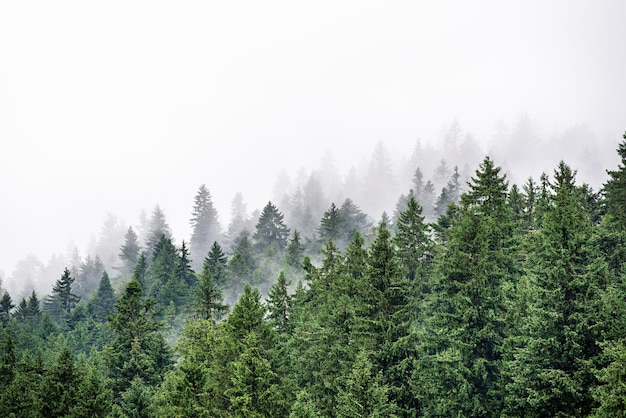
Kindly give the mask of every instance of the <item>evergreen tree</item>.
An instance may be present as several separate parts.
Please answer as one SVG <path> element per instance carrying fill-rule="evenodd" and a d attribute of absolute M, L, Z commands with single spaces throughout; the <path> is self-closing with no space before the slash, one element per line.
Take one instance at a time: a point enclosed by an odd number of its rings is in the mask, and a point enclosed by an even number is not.
<path fill-rule="evenodd" d="M 514 260 L 512 253 L 510 210 L 506 205 L 507 183 L 499 168 L 487 156 L 469 185 L 469 190 L 461 196 L 461 208 L 447 230 L 445 246 L 437 254 L 435 269 L 430 285 L 431 289 L 416 335 L 419 351 L 413 374 L 413 389 L 424 416 L 497 416 L 502 409 L 502 384 L 499 370 L 502 354 L 502 344 L 505 333 L 505 302 L 502 291 L 505 280 L 510 280 L 515 273 Z"/>
<path fill-rule="evenodd" d="M 287 334 L 290 330 L 290 321 L 291 299 L 287 289 L 290 283 L 286 279 L 285 274 L 281 271 L 277 280 L 271 288 L 268 295 L 267 305 L 268 307 L 268 317 L 271 323 L 273 323 L 276 331 L 280 334 Z"/>
<path fill-rule="evenodd" d="M 411 282 L 422 274 L 422 266 L 427 259 L 432 256 L 429 234 L 429 229 L 422 214 L 422 208 L 413 196 L 409 195 L 407 202 L 407 208 L 400 213 L 396 226 L 397 231 L 393 241 L 397 248 L 399 259 L 404 266 L 408 274 L 408 278 Z"/>
<path fill-rule="evenodd" d="M 147 235 L 145 238 L 145 244 L 147 256 L 149 260 L 152 260 L 156 254 L 155 248 L 162 239 L 162 235 L 171 240 L 172 236 L 170 228 L 166 220 L 164 212 L 161 209 L 159 205 L 156 205 L 153 211 L 149 222 Z"/>
<path fill-rule="evenodd" d="M 329 240 L 338 241 L 342 238 L 342 232 L 344 228 L 343 223 L 343 219 L 340 211 L 334 203 L 332 203 L 328 210 L 323 214 L 318 231 L 320 239 L 325 242 Z"/>
<path fill-rule="evenodd" d="M 134 268 L 132 276 L 138 281 L 143 288 L 147 288 L 148 261 L 147 258 L 146 253 L 142 251 Z"/>
<path fill-rule="evenodd" d="M 357 231 L 363 235 L 368 231 L 370 224 L 367 219 L 367 215 L 361 211 L 361 210 L 351 199 L 347 198 L 344 202 L 339 210 L 341 219 L 341 237 L 345 242 L 349 242 Z"/>
<path fill-rule="evenodd" d="M 271 256 L 277 252 L 282 252 L 287 245 L 287 240 L 289 236 L 289 230 L 285 225 L 283 221 L 283 214 L 269 201 L 262 211 L 253 236 L 257 248 L 260 252 Z"/>
<path fill-rule="evenodd" d="M 65 267 L 62 277 L 56 281 L 53 287 L 51 295 L 47 298 L 45 306 L 47 311 L 53 319 L 58 322 L 64 319 L 67 319 L 76 305 L 79 301 L 80 297 L 72 293 L 72 286 L 74 282 L 74 278 L 71 275 L 69 270 Z"/>
<path fill-rule="evenodd" d="M 205 259 L 205 263 L 209 262 L 208 263 L 209 270 L 217 286 L 222 286 L 226 283 L 227 275 L 227 262 L 228 260 L 221 247 L 216 240 L 212 245 L 210 251 Z"/>
<path fill-rule="evenodd" d="M 212 200 L 211 194 L 204 184 L 200 186 L 194 199 L 194 203 L 190 222 L 192 229 L 192 234 L 190 242 L 193 258 L 197 260 L 202 260 L 209 251 L 211 244 L 217 240 L 220 233 L 220 229 L 217 210 L 214 207 Z M 200 268 L 199 261 L 195 267 Z"/>
<path fill-rule="evenodd" d="M 100 280 L 99 286 L 96 293 L 90 300 L 88 304 L 88 310 L 96 322 L 105 322 L 107 318 L 115 309 L 115 295 L 108 275 L 106 271 L 104 271 Z"/>
<path fill-rule="evenodd" d="M 623 137 L 625 139 L 618 145 L 617 152 L 621 159 L 621 163 L 616 170 L 606 170 L 610 178 L 603 186 L 607 211 L 611 217 L 615 225 L 622 230 L 626 230 L 626 132 Z"/>
<path fill-rule="evenodd" d="M 11 317 L 11 311 L 15 306 L 8 292 L 5 290 L 1 299 L 0 300 L 0 320 L 2 323 L 3 327 L 6 327 Z"/>
<path fill-rule="evenodd" d="M 129 227 L 124 237 L 124 243 L 120 248 L 120 252 L 118 256 L 122 263 L 120 270 L 121 277 L 127 277 L 131 275 L 135 266 L 136 266 L 139 260 L 141 248 L 139 244 L 138 237 L 133 228 Z"/>
<path fill-rule="evenodd" d="M 336 416 L 341 418 L 364 417 L 397 417 L 396 413 L 397 409 L 396 405 L 389 400 L 388 389 L 382 381 L 382 374 L 374 372 L 372 363 L 364 351 L 360 351 L 357 357 L 351 372 L 347 377 L 344 385 L 340 390 L 337 396 L 337 407 Z"/>
<path fill-rule="evenodd" d="M 300 233 L 295 229 L 290 240 L 286 249 L 286 253 L 285 260 L 286 264 L 299 271 L 305 248 L 303 244 L 300 241 Z"/>
<path fill-rule="evenodd" d="M 104 347 L 104 358 L 115 396 L 127 391 L 133 383 L 134 379 L 139 379 L 150 386 L 159 383 L 170 365 L 170 353 L 160 332 L 162 325 L 154 319 L 154 302 L 150 299 L 144 299 L 141 286 L 137 280 L 133 278 L 128 284 L 116 304 L 116 313 L 110 316 L 107 321 L 113 332 L 112 340 Z"/>
<path fill-rule="evenodd" d="M 198 286 L 196 289 L 195 304 L 195 309 L 200 318 L 215 322 L 219 321 L 228 310 L 228 305 L 223 304 L 223 298 L 221 289 L 217 286 L 216 277 L 223 273 L 225 259 L 221 250 L 215 241 L 211 253 L 205 258 Z M 213 252 L 213 258 L 210 257 Z"/>
<path fill-rule="evenodd" d="M 252 282 L 253 273 L 258 264 L 251 244 L 247 230 L 244 230 L 239 237 L 235 252 L 228 262 L 228 269 L 234 280 L 239 284 Z"/>
<path fill-rule="evenodd" d="M 599 293 L 599 269 L 588 245 L 591 234 L 591 227 L 580 190 L 575 185 L 575 173 L 562 161 L 555 171 L 553 190 L 554 194 L 549 200 L 547 209 L 543 216 L 543 228 L 535 239 L 535 249 L 529 256 L 529 270 L 536 287 L 536 297 L 530 302 L 528 318 L 524 321 L 520 340 L 506 364 L 507 373 L 511 380 L 507 388 L 507 405 L 509 413 L 530 416 L 587 416 L 594 406 L 592 391 L 597 382 L 593 372 L 600 350 L 598 343 L 603 332 L 603 326 L 598 316 L 600 302 Z"/>

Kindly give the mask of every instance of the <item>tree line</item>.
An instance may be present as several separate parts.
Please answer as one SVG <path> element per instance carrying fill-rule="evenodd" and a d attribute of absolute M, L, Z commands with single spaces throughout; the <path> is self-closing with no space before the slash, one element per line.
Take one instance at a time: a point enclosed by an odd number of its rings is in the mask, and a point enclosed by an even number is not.
<path fill-rule="evenodd" d="M 626 392 L 623 387 L 626 353 L 626 134 L 617 149 L 621 162 L 598 192 L 576 181 L 576 171 L 562 161 L 551 174 L 529 179 L 520 187 L 511 184 L 493 160 L 486 156 L 464 186 L 456 169 L 439 196 L 436 215 L 430 223 L 424 211 L 424 184 L 417 168 L 413 188 L 399 199 L 396 213 L 373 224 L 350 198 L 323 213 L 312 239 L 288 227 L 278 207 L 269 201 L 252 227 L 244 222 L 228 252 L 220 243 L 208 190 L 202 185 L 194 202 L 191 242 L 176 246 L 163 216 L 155 210 L 151 230 L 143 246 L 131 227 L 120 250 L 120 283 L 114 284 L 103 268 L 92 292 L 66 267 L 48 295 L 40 299 L 35 291 L 16 305 L 6 290 L 0 300 L 0 415 L 31 417 L 256 417 L 607 416 L 622 416 L 626 408 Z"/>

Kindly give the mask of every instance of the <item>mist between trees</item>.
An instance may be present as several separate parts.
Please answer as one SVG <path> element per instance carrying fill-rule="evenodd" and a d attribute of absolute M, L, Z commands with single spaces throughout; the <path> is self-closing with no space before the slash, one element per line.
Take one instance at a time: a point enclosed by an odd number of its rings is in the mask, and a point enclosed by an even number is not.
<path fill-rule="evenodd" d="M 95 288 L 102 269 L 106 269 L 114 280 L 129 274 L 129 268 L 118 256 L 131 226 L 139 247 L 149 252 L 157 238 L 154 233 L 163 227 L 168 237 L 180 244 L 184 239 L 190 248 L 193 267 L 198 271 L 213 240 L 218 240 L 227 255 L 234 254 L 234 243 L 245 228 L 252 234 L 263 205 L 271 200 L 283 215 L 285 225 L 291 230 L 298 230 L 303 240 L 315 241 L 320 239 L 318 227 L 324 213 L 334 203 L 338 209 L 349 199 L 348 205 L 362 212 L 361 222 L 372 225 L 382 218 L 384 212 L 393 221 L 411 189 L 418 194 L 427 220 L 432 221 L 444 210 L 447 202 L 455 200 L 465 189 L 469 177 L 484 155 L 489 155 L 502 166 L 511 182 L 520 185 L 530 177 L 537 179 L 538 173 L 550 171 L 561 159 L 576 167 L 580 178 L 596 189 L 607 179 L 604 169 L 609 162 L 616 162 L 614 138 L 600 137 L 584 125 L 571 127 L 561 132 L 546 133 L 541 124 L 524 115 L 510 126 L 498 123 L 491 138 L 476 138 L 456 120 L 444 127 L 436 141 L 417 140 L 404 149 L 388 148 L 383 141 L 379 142 L 368 159 L 339 167 L 330 150 L 325 154 L 318 168 L 310 169 L 302 168 L 292 174 L 283 169 L 273 183 L 273 192 L 268 185 L 266 201 L 259 207 L 250 207 L 243 192 L 233 191 L 230 209 L 218 213 L 218 205 L 212 200 L 210 179 L 206 179 L 204 190 L 189 198 L 186 208 L 184 202 L 178 205 L 186 218 L 202 226 L 194 238 L 192 227 L 188 236 L 175 236 L 160 205 L 138 210 L 138 220 L 130 225 L 116 214 L 114 207 L 86 248 L 79 249 L 71 243 L 67 249 L 61 248 L 44 261 L 24 249 L 26 256 L 15 265 L 9 274 L 3 273 L 0 265 L 0 279 L 3 287 L 17 297 L 27 297 L 33 289 L 40 294 L 47 294 L 63 269 L 68 267 L 84 288 L 84 296 Z M 207 205 L 207 213 L 197 215 L 198 205 Z M 168 202 L 168 196 L 155 196 L 156 201 Z"/>
<path fill-rule="evenodd" d="M 3 290 L 0 302 L 0 416 L 146 416 L 292 417 L 419 416 L 620 416 L 626 408 L 626 394 L 623 389 L 626 330 L 626 134 L 617 148 L 620 164 L 607 168 L 605 180 L 598 191 L 578 179 L 576 169 L 561 160 L 549 171 L 515 185 L 491 156 L 483 157 L 470 174 L 440 158 L 430 169 L 415 166 L 408 189 L 396 199 L 395 210 L 373 219 L 349 196 L 312 209 L 329 192 L 311 175 L 301 189 L 287 195 L 286 213 L 270 200 L 260 211 L 249 214 L 241 194 L 235 196 L 230 226 L 223 232 L 207 186 L 200 186 L 192 203 L 192 238 L 177 245 L 162 210 L 157 205 L 139 228 L 127 227 L 110 274 L 107 259 L 94 255 L 61 270 L 50 293 L 40 295 L 34 290 L 23 296 Z M 383 175 L 384 149 L 381 144 L 375 152 L 370 171 Z M 369 178 L 370 198 L 386 192 L 373 175 Z"/>

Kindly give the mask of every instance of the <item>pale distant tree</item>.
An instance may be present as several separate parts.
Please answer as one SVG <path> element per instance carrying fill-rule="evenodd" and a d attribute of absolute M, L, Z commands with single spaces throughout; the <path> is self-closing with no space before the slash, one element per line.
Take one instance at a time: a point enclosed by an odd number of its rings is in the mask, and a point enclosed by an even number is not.
<path fill-rule="evenodd" d="M 242 231 L 247 228 L 252 230 L 252 228 L 249 224 L 249 216 L 247 206 L 241 192 L 237 192 L 234 197 L 231 203 L 231 212 L 230 221 L 225 236 L 225 248 L 227 252 L 232 253 L 236 245 L 236 242 Z"/>
<path fill-rule="evenodd" d="M 153 257 L 156 244 L 161 240 L 161 236 L 164 236 L 169 239 L 172 239 L 172 235 L 164 213 L 161 209 L 159 205 L 156 205 L 152 213 L 148 226 L 148 233 L 146 241 L 146 251 L 150 260 Z"/>
<path fill-rule="evenodd" d="M 104 264 L 107 269 L 111 269 L 117 264 L 118 256 L 118 252 L 120 247 L 124 241 L 124 237 L 126 229 L 125 225 L 117 217 L 110 213 L 109 212 L 102 226 L 101 231 L 92 254 L 97 255 Z"/>
<path fill-rule="evenodd" d="M 193 264 L 195 269 L 199 269 L 202 265 L 202 261 L 209 251 L 211 244 L 219 239 L 220 231 L 220 227 L 218 219 L 218 214 L 213 204 L 210 192 L 203 183 L 200 187 L 194 199 L 194 204 L 190 221 L 192 232 L 190 243 L 191 257 L 195 261 Z"/>
<path fill-rule="evenodd" d="M 374 217 L 379 216 L 390 204 L 395 199 L 399 192 L 397 183 L 392 172 L 391 163 L 386 150 L 382 142 L 379 142 L 375 148 L 367 170 L 361 196 L 359 199 L 367 213 Z"/>
<path fill-rule="evenodd" d="M 141 250 L 139 244 L 137 235 L 132 227 L 129 227 L 124 238 L 124 243 L 120 248 L 120 252 L 118 256 L 122 263 L 122 265 L 119 270 L 122 277 L 127 277 L 131 275 L 139 259 L 139 255 Z"/>

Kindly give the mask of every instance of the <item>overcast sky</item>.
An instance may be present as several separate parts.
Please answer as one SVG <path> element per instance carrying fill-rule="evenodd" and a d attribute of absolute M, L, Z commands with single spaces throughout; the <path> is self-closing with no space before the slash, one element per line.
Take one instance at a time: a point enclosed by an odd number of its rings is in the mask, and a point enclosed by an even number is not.
<path fill-rule="evenodd" d="M 45 263 L 52 252 L 64 252 L 71 240 L 84 247 L 92 233 L 97 233 L 108 211 L 135 225 L 140 210 L 160 203 L 178 240 L 189 238 L 188 220 L 195 191 L 205 182 L 224 218 L 234 193 L 240 190 L 253 209 L 269 200 L 278 170 L 317 166 L 328 149 L 343 171 L 371 153 L 377 140 L 398 151 L 411 152 L 417 138 L 436 140 L 443 125 L 456 118 L 481 141 L 487 141 L 499 119 L 513 123 L 523 111 L 557 129 L 584 122 L 601 135 L 614 135 L 616 147 L 626 127 L 626 1 L 309 1 L 124 1 L 97 2 L 79 1 L 2 1 L 0 7 L 0 269 L 9 275 L 16 261 L 31 252 Z"/>

